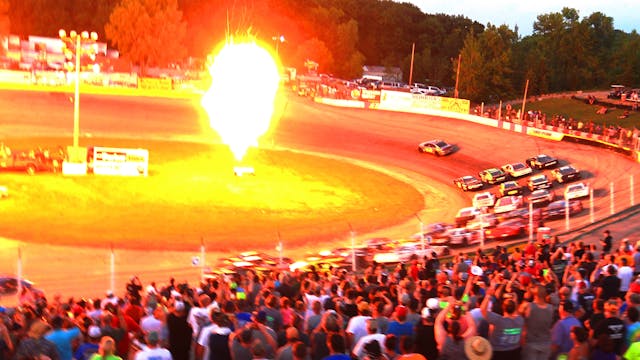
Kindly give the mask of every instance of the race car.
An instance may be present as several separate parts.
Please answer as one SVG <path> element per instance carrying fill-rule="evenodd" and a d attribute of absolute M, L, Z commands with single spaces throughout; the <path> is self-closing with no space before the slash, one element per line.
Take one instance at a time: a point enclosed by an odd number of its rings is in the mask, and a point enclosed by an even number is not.
<path fill-rule="evenodd" d="M 541 174 L 530 177 L 527 182 L 527 186 L 531 192 L 532 191 L 533 191 L 541 189 L 547 189 L 551 188 L 552 185 L 548 178 L 545 174 Z"/>
<path fill-rule="evenodd" d="M 525 162 L 529 167 L 537 169 L 553 168 L 558 165 L 558 160 L 550 156 L 544 154 L 540 154 L 533 157 L 527 159 Z"/>
<path fill-rule="evenodd" d="M 418 151 L 422 153 L 429 153 L 433 154 L 437 156 L 442 156 L 450 154 L 454 151 L 454 145 L 449 144 L 442 140 L 431 140 L 423 142 L 418 145 Z"/>
<path fill-rule="evenodd" d="M 454 179 L 453 181 L 455 185 L 459 188 L 464 191 L 475 190 L 481 189 L 484 185 L 482 182 L 475 177 L 470 175 L 466 175 L 468 176 L 464 176 Z"/>
<path fill-rule="evenodd" d="M 581 178 L 580 171 L 576 169 L 570 165 L 566 165 L 561 167 L 557 169 L 552 170 L 551 175 L 558 183 L 563 183 L 573 181 Z"/>
<path fill-rule="evenodd" d="M 517 182 L 513 181 L 508 181 L 501 184 L 500 183 L 499 190 L 499 195 L 502 197 L 507 196 L 522 195 L 523 193 L 523 189 Z"/>
<path fill-rule="evenodd" d="M 506 180 L 506 174 L 503 170 L 496 168 L 489 168 L 491 169 L 486 169 L 480 172 L 479 176 L 482 181 L 488 184 L 495 184 L 500 183 Z"/>
<path fill-rule="evenodd" d="M 516 162 L 516 163 L 507 164 L 503 166 L 502 165 L 502 170 L 509 174 L 511 177 L 515 178 L 524 176 L 528 175 L 532 173 L 532 169 L 528 166 L 525 164 L 520 162 Z"/>

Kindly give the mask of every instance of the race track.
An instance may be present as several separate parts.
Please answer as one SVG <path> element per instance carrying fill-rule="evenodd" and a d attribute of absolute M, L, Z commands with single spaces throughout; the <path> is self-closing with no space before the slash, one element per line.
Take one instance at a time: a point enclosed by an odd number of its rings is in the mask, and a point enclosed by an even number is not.
<path fill-rule="evenodd" d="M 552 155 L 583 170 L 587 181 L 596 189 L 596 219 L 610 213 L 606 201 L 610 182 L 624 181 L 631 173 L 640 181 L 638 164 L 616 153 L 576 144 L 550 141 L 455 120 L 419 115 L 337 108 L 315 104 L 311 100 L 291 94 L 278 111 L 278 123 L 271 137 L 262 140 L 265 146 L 280 147 L 328 154 L 352 159 L 399 174 L 428 196 L 424 211 L 419 214 L 424 223 L 439 221 L 452 222 L 457 209 L 470 205 L 471 194 L 463 193 L 452 186 L 452 179 L 461 175 L 476 174 L 483 169 L 525 159 L 539 153 Z M 81 136 L 139 137 L 203 141 L 217 141 L 207 125 L 205 116 L 198 110 L 197 101 L 83 95 L 81 103 Z M 5 92 L 0 93 L 0 137 L 47 135 L 71 135 L 73 107 L 67 93 Z M 101 294 L 109 285 L 104 277 L 108 266 L 108 256 L 89 249 L 64 249 L 51 245 L 42 251 L 46 256 L 32 250 L 28 275 L 48 291 L 66 293 L 84 288 L 91 294 Z M 144 253 L 144 261 L 139 261 L 140 253 L 119 252 L 119 284 L 124 284 L 128 273 L 147 274 L 143 281 L 168 279 L 170 275 L 192 280 L 199 270 L 187 266 L 188 259 L 197 253 L 167 253 L 153 250 Z M 38 270 L 39 265 L 57 267 L 51 263 L 67 260 L 70 253 L 84 260 L 64 269 L 72 274 L 84 270 L 88 276 L 70 283 L 59 279 L 63 273 L 44 275 Z M 439 158 L 418 153 L 415 148 L 420 141 L 440 138 L 456 145 L 458 150 L 450 156 Z M 357 234 L 360 240 L 375 236 L 406 237 L 418 231 L 418 219 L 412 218 L 395 227 L 368 234 Z M 588 214 L 584 212 L 573 222 L 588 222 Z M 564 222 L 555 221 L 551 227 L 563 228 Z M 91 256 L 95 256 L 93 264 L 98 264 L 99 269 L 90 268 Z M 347 245 L 348 231 L 345 232 L 340 241 Z M 3 260 L 16 258 L 10 250 Z M 15 243 L 7 243 L 6 248 L 16 248 Z M 622 208 L 625 200 L 619 200 L 618 207 Z M 316 250 L 322 244 L 312 244 Z M 3 272 L 14 272 L 10 267 Z M 286 256 L 296 257 L 292 252 Z"/>

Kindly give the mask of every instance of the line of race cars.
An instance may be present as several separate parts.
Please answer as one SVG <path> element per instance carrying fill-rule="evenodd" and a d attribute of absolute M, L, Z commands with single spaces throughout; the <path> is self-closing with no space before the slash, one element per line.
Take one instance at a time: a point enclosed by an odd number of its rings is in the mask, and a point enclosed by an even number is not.
<path fill-rule="evenodd" d="M 574 182 L 582 178 L 581 171 L 571 165 L 560 165 L 560 160 L 545 154 L 540 154 L 518 162 L 509 163 L 501 166 L 482 170 L 476 175 L 465 175 L 454 179 L 453 184 L 463 191 L 476 191 L 470 207 L 459 209 L 453 225 L 441 224 L 442 232 L 430 234 L 431 244 L 465 246 L 487 240 L 505 239 L 528 235 L 530 222 L 529 205 L 533 208 L 533 232 L 544 225 L 544 221 L 565 217 L 567 209 L 571 217 L 584 209 L 579 199 L 588 197 L 592 191 L 586 182 Z M 441 151 L 441 149 L 451 149 L 455 147 L 442 140 L 431 140 L 419 144 L 419 151 L 425 153 L 432 153 L 439 156 L 449 154 L 453 151 Z M 552 188 L 569 183 L 562 191 L 562 196 L 557 196 Z M 489 187 L 495 187 L 496 191 L 480 191 Z M 425 146 L 433 146 L 433 151 L 425 150 Z M 519 180 L 525 178 L 524 182 Z"/>

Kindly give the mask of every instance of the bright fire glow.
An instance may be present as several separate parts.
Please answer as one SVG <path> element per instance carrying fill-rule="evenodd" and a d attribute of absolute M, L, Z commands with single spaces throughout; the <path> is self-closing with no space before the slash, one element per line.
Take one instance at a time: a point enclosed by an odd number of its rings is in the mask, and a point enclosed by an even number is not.
<path fill-rule="evenodd" d="M 250 146 L 258 146 L 258 140 L 269 128 L 274 108 L 274 101 L 279 82 L 279 74 L 276 62 L 268 51 L 254 42 L 237 43 L 227 43 L 217 55 L 209 69 L 212 79 L 211 88 L 203 95 L 202 104 L 209 117 L 211 127 L 218 132 L 224 143 L 228 145 L 237 160 L 241 161 Z"/>

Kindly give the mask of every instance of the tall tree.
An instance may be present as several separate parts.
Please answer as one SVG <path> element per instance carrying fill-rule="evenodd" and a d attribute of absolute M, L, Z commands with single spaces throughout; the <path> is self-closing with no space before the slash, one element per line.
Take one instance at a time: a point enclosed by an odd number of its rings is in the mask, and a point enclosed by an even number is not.
<path fill-rule="evenodd" d="M 107 38 L 117 47 L 121 54 L 129 59 L 134 63 L 140 65 L 143 73 L 147 67 L 164 66 L 174 62 L 183 60 L 186 54 L 186 49 L 183 43 L 186 33 L 186 25 L 182 18 L 182 13 L 178 8 L 177 0 L 122 0 L 113 11 L 105 28 Z"/>

